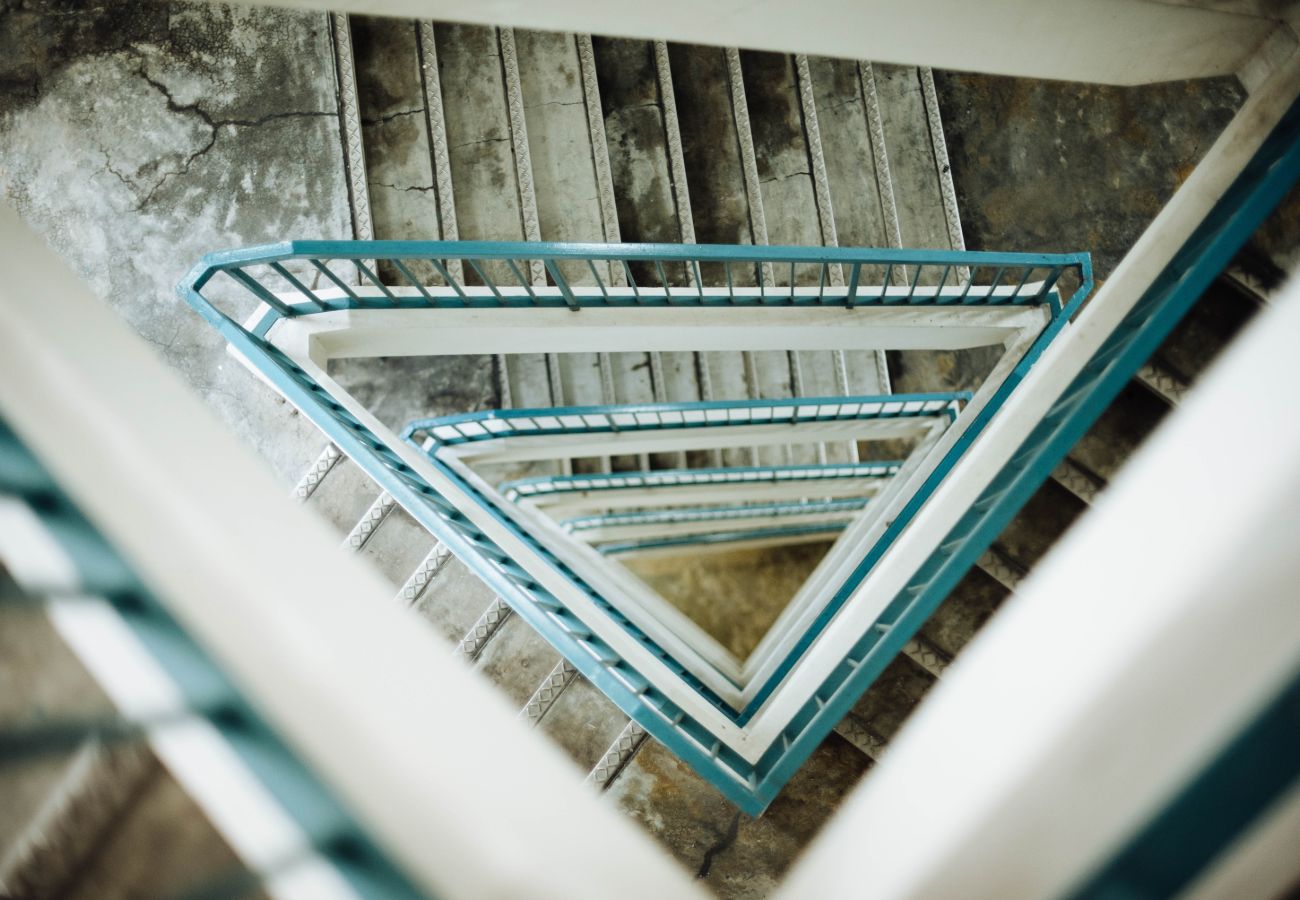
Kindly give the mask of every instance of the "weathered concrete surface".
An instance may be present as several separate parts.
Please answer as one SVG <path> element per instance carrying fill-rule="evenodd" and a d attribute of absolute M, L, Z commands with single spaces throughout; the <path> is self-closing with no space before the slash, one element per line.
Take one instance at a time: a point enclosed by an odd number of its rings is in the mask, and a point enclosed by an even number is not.
<path fill-rule="evenodd" d="M 57 250 L 286 481 L 294 479 L 319 449 L 322 440 L 225 353 L 223 340 L 174 295 L 174 285 L 206 251 L 297 237 L 350 237 L 328 35 L 323 16 L 194 4 L 104 3 L 93 5 L 47 2 L 0 5 L 0 195 Z M 240 872 L 232 854 L 174 781 L 158 774 L 65 896 L 156 896 L 191 889 L 206 878 Z M 108 702 L 39 614 L 15 622 L 6 614 L 1 695 L 16 705 L 5 714 L 50 717 L 105 713 Z M 0 774 L 0 831 L 7 843 L 60 776 L 65 757 L 55 756 Z"/>
<path fill-rule="evenodd" d="M 213 885 L 236 885 L 251 898 L 267 897 L 263 891 L 247 887 L 253 880 L 235 856 L 215 832 L 193 800 L 165 770 L 159 769 L 155 778 L 142 790 L 137 803 L 131 806 L 106 836 L 103 844 L 87 864 L 80 878 L 63 896 L 72 900 L 97 900 L 121 898 L 182 896 Z"/>
<path fill-rule="evenodd" d="M 593 38 L 594 57 L 621 240 L 627 242 L 679 242 L 682 234 L 670 169 L 662 98 L 656 70 L 653 46 L 650 42 L 600 38 Z M 696 401 L 700 399 L 695 353 L 665 352 L 660 354 L 663 379 L 662 394 L 669 401 Z M 653 283 L 655 276 L 650 266 L 633 265 L 633 274 L 639 283 Z M 665 270 L 672 284 L 686 284 L 684 272 L 670 265 Z"/>
<path fill-rule="evenodd" d="M 351 21 L 368 192 L 375 238 L 382 240 L 427 240 L 439 238 L 438 208 L 415 23 L 401 20 L 358 17 Z M 389 283 L 406 283 L 396 268 L 383 264 L 379 274 Z M 430 282 L 435 274 L 431 265 L 417 261 L 412 272 Z"/>
<path fill-rule="evenodd" d="M 288 416 L 286 407 L 225 354 L 223 342 L 172 291 L 192 262 L 210 250 L 294 238 L 350 236 L 328 35 L 323 16 L 197 4 L 104 3 L 92 7 L 50 2 L 0 8 L 0 194 L 197 390 L 237 434 L 254 446 L 286 480 L 296 477 L 320 446 L 310 427 Z"/>
<path fill-rule="evenodd" d="M 385 425 L 398 431 L 413 418 L 443 415 L 495 408 L 500 405 L 491 356 L 441 356 L 335 360 L 330 363 L 330 375 Z"/>
<path fill-rule="evenodd" d="M 455 206 L 460 238 L 470 240 L 521 240 L 524 236 L 521 203 L 497 30 L 490 28 L 438 24 L 435 29 L 439 72 L 445 104 L 446 128 L 451 175 L 455 186 Z M 552 395 L 545 360 L 542 354 L 519 354 L 510 358 L 507 368 L 511 396 L 515 406 L 550 406 Z M 488 267 L 490 277 L 513 283 L 513 277 L 504 264 Z M 479 280 L 467 271 L 467 282 L 476 284 Z"/>
<path fill-rule="evenodd" d="M 754 819 L 741 813 L 672 754 L 649 740 L 609 790 L 610 797 L 662 842 L 677 859 L 720 896 L 740 900 L 767 897 L 773 892 L 787 868 L 837 808 L 841 799 L 869 766 L 868 759 L 836 736 L 819 747 L 761 817 Z"/>
<path fill-rule="evenodd" d="M 816 543 L 763 549 L 704 552 L 692 555 L 633 557 L 620 561 L 670 603 L 683 612 L 741 660 L 748 656 L 828 550 L 830 544 Z"/>
<path fill-rule="evenodd" d="M 1025 251 L 1086 249 L 1093 254 L 1095 274 L 1104 279 L 1202 157 L 1245 97 L 1237 81 L 1231 78 L 1126 88 L 937 72 L 935 77 L 967 244 L 972 249 Z"/>
<path fill-rule="evenodd" d="M 593 685 L 584 679 L 576 679 L 559 697 L 537 727 L 557 742 L 561 747 L 577 764 L 584 774 L 590 771 L 601 758 L 628 721 L 627 717 Z M 539 683 L 544 672 L 540 672 L 537 678 Z"/>
<path fill-rule="evenodd" d="M 514 705 L 522 709 L 544 678 L 560 659 L 559 655 L 540 635 L 517 616 L 512 615 L 500 628 L 500 632 L 482 651 L 477 661 L 478 669 L 504 692 Z"/>
<path fill-rule="evenodd" d="M 985 623 L 1007 598 L 1009 590 L 976 567 L 972 567 L 957 584 L 936 612 L 921 629 L 921 636 L 952 658 Z"/>
<path fill-rule="evenodd" d="M 216 877 L 237 877 L 246 872 L 226 843 L 146 746 L 129 741 L 109 745 L 104 753 L 116 761 L 89 768 L 101 780 L 76 807 L 76 821 L 44 819 L 48 846 L 60 848 L 54 855 L 39 857 L 39 870 L 0 871 L 0 893 L 5 896 L 126 897 L 177 895 Z M 25 598 L 0 566 L 0 729 L 102 720 L 115 714 L 112 703 L 57 633 L 43 611 Z M 77 750 L 53 750 L 25 759 L 7 758 L 0 768 L 0 860 L 33 823 L 51 794 L 63 784 Z"/>
<path fill-rule="evenodd" d="M 1190 383 L 1208 367 L 1227 344 L 1253 316 L 1258 309 L 1257 305 L 1246 301 L 1222 281 L 1216 281 L 1172 331 L 1155 354 L 1157 362 L 1172 373 Z"/>

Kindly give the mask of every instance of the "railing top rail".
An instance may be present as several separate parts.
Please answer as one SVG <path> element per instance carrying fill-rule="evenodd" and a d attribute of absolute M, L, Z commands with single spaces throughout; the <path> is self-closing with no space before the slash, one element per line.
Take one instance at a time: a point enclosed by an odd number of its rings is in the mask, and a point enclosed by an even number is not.
<path fill-rule="evenodd" d="M 437 308 L 668 306 L 846 306 L 866 305 L 1013 306 L 1048 304 L 1055 318 L 1063 313 L 1057 286 L 1064 273 L 1075 272 L 1081 285 L 1091 283 L 1091 263 L 1087 253 L 1030 253 L 807 246 L 513 242 L 482 241 L 288 241 L 210 253 L 194 266 L 180 285 L 180 291 L 203 316 L 217 326 L 225 316 L 202 291 L 215 275 L 224 274 L 266 307 L 259 334 L 279 319 L 354 309 Z M 517 261 L 543 262 L 551 284 L 534 285 L 521 275 Z M 583 274 L 570 281 L 560 263 L 585 263 L 594 283 Z M 653 263 L 656 273 L 638 283 L 632 267 Z M 464 261 L 475 277 L 452 274 L 451 261 Z M 684 268 L 695 276 L 683 280 L 665 270 Z M 894 284 L 910 268 L 911 277 Z M 613 277 L 621 266 L 625 280 Z M 513 275 L 500 272 L 504 261 Z"/>
<path fill-rule="evenodd" d="M 1092 265 L 1087 252 L 1045 253 L 775 245 L 754 245 L 654 243 L 608 243 L 492 241 L 392 241 L 298 240 L 206 253 L 186 281 L 193 283 L 204 273 L 240 266 L 307 258 L 348 260 L 391 259 L 443 259 L 538 260 L 587 259 L 603 261 L 655 261 L 831 263 L 877 265 L 1017 266 L 1021 267 L 1078 269 Z"/>
<path fill-rule="evenodd" d="M 703 534 L 602 543 L 597 546 L 598 551 L 607 555 L 636 551 L 694 545 L 712 545 L 816 535 L 829 535 L 843 531 L 846 526 L 842 523 L 822 523 L 818 524 L 786 526 L 782 527 L 710 532 Z"/>
<path fill-rule="evenodd" d="M 670 523 L 729 518 L 794 516 L 859 510 L 869 502 L 867 498 L 841 498 L 828 500 L 803 500 L 782 502 L 681 507 L 662 510 L 645 510 L 574 517 L 561 520 L 561 526 L 571 531 L 607 526 L 665 522 Z"/>
<path fill-rule="evenodd" d="M 723 483 L 770 480 L 866 477 L 894 475 L 903 463 L 897 460 L 839 463 L 772 466 L 716 467 L 560 476 L 536 476 L 504 482 L 498 488 L 503 492 L 534 493 L 544 488 L 548 492 L 580 491 L 619 486 L 634 487 L 679 486 L 700 483 Z"/>
<path fill-rule="evenodd" d="M 412 420 L 401 430 L 402 439 L 411 440 L 419 433 L 440 443 L 503 438 L 544 433 L 579 433 L 603 431 L 702 428 L 751 423 L 764 420 L 751 417 L 739 420 L 715 414 L 737 411 L 773 410 L 770 418 L 777 419 L 777 411 L 788 411 L 781 420 L 796 419 L 802 421 L 914 417 L 944 413 L 955 418 L 959 405 L 972 399 L 969 392 L 936 393 L 790 398 L 763 400 L 705 401 L 563 407 L 496 409 Z M 462 433 L 459 426 L 489 423 L 530 423 L 526 430 L 500 430 L 488 426 L 471 433 Z M 537 426 L 537 420 L 553 421 L 555 425 Z"/>

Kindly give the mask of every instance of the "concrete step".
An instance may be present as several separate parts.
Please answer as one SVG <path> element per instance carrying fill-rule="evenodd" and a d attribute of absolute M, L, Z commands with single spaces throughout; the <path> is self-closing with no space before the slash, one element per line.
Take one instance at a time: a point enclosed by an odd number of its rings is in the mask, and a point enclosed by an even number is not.
<path fill-rule="evenodd" d="M 691 242 L 694 234 L 682 159 L 680 134 L 665 44 L 654 42 L 593 38 L 594 61 L 620 238 L 629 242 Z M 699 361 L 693 352 L 655 352 L 629 364 L 648 366 L 654 401 L 698 401 L 704 396 L 699 381 Z M 633 266 L 633 277 L 650 282 L 657 276 L 649 266 Z M 680 455 L 651 461 L 651 465 L 685 465 Z M 688 274 L 669 267 L 667 274 L 677 283 L 689 283 Z M 631 388 L 625 371 L 617 378 L 623 392 Z M 618 357 L 614 360 L 620 370 L 628 363 Z"/>
<path fill-rule="evenodd" d="M 822 163 L 813 157 L 821 153 L 820 138 L 814 145 L 808 137 L 819 134 L 815 105 L 806 77 L 801 82 L 794 57 L 783 54 L 746 51 L 738 54 L 752 140 L 753 172 L 747 159 L 746 170 L 756 178 L 759 190 L 750 197 L 761 204 L 768 242 L 775 244 L 812 245 L 836 243 L 830 211 L 831 203 Z M 789 375 L 777 385 L 790 391 L 792 395 L 821 396 L 845 393 L 849 384 L 842 354 L 825 351 L 790 352 L 783 367 Z M 800 463 L 853 461 L 856 457 L 852 443 L 829 446 L 804 445 L 791 448 L 791 462 Z M 796 284 L 817 285 L 820 273 L 809 267 L 794 272 Z M 792 276 L 788 272 L 774 272 L 777 284 L 787 284 Z M 748 150 L 742 142 L 742 155 Z"/>
<path fill-rule="evenodd" d="M 516 154 L 526 153 L 530 161 L 541 240 L 579 242 L 618 241 L 619 234 L 590 39 L 569 34 L 517 31 L 513 33 L 518 62 L 517 69 L 505 68 L 508 91 L 516 78 L 527 130 L 526 148 L 516 141 Z M 623 393 L 631 403 L 654 399 L 649 370 L 635 368 L 645 354 L 564 354 L 558 361 L 564 396 L 555 398 L 558 405 L 620 402 Z M 575 263 L 559 267 L 570 283 L 588 285 L 596 283 L 588 267 Z M 622 272 L 606 271 L 601 276 L 621 282 Z"/>
<path fill-rule="evenodd" d="M 433 27 L 451 179 L 454 185 L 457 232 L 462 240 L 504 240 L 537 239 L 536 209 L 529 176 L 520 180 L 516 145 L 523 109 L 516 102 L 516 114 L 512 117 L 503 70 L 502 45 L 496 28 L 438 24 Z M 504 402 L 511 406 L 552 405 L 554 398 L 551 367 L 543 354 L 518 354 L 504 358 Z M 487 274 L 494 279 L 514 280 L 507 266 L 488 267 Z M 468 270 L 464 276 L 471 285 L 481 283 L 482 279 Z"/>
<path fill-rule="evenodd" d="M 440 237 L 438 200 L 435 184 L 417 30 L 413 22 L 383 18 L 354 17 L 351 22 L 364 155 L 372 223 L 376 239 L 389 240 Z M 383 266 L 378 274 L 389 283 L 405 283 L 400 273 L 390 266 Z M 423 263 L 412 272 L 432 283 L 435 274 L 432 267 Z"/>
<path fill-rule="evenodd" d="M 695 239 L 702 243 L 756 243 L 750 217 L 739 137 L 730 86 L 727 52 L 714 48 L 669 44 L 666 48 L 682 147 L 683 167 L 692 215 L 691 224 Z M 709 352 L 703 354 L 702 399 L 743 399 L 759 396 L 752 354 Z M 722 451 L 721 462 L 726 465 L 748 465 L 760 459 L 753 451 L 739 448 Z M 721 267 L 703 266 L 703 277 L 713 283 L 722 282 Z M 737 270 L 733 274 L 737 283 L 755 284 L 756 275 Z"/>

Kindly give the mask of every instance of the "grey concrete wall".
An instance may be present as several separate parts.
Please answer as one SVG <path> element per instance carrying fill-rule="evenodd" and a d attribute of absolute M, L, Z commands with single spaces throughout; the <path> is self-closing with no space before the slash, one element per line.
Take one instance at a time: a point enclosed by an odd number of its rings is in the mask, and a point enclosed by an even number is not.
<path fill-rule="evenodd" d="M 199 257 L 210 250 L 285 239 L 351 237 L 329 36 L 324 15 L 199 4 L 126 3 L 118 0 L 80 9 L 55 2 L 0 6 L 0 193 L 203 397 L 221 417 L 287 479 L 304 469 L 322 442 L 224 352 L 224 343 L 174 294 L 174 285 Z"/>

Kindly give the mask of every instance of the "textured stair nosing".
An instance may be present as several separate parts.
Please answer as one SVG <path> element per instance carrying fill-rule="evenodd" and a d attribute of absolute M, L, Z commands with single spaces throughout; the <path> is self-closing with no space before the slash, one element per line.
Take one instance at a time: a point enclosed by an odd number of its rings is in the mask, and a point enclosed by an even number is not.
<path fill-rule="evenodd" d="M 450 558 L 450 552 L 442 543 L 438 541 L 408 578 L 395 596 L 395 601 L 409 606 L 415 603 Z"/>
<path fill-rule="evenodd" d="M 344 157 L 355 240 L 366 241 L 374 240 L 374 234 L 364 155 L 354 55 L 348 14 L 330 13 L 332 45 L 334 51 Z M 362 277 L 359 270 L 356 274 L 359 284 Z M 371 259 L 368 266 L 374 271 L 374 263 Z"/>
<path fill-rule="evenodd" d="M 1149 361 L 1140 368 L 1135 376 L 1140 383 L 1172 406 L 1177 406 L 1182 402 L 1190 386 L 1179 377 L 1152 361 Z"/>
<path fill-rule="evenodd" d="M 886 741 L 853 714 L 849 714 L 835 726 L 834 731 L 874 762 L 878 760 L 886 746 Z"/>
<path fill-rule="evenodd" d="M 965 250 L 964 236 L 962 231 L 955 187 L 948 156 L 932 69 L 923 65 L 918 70 L 931 141 L 937 176 L 940 187 L 951 250 L 956 251 Z"/>
<path fill-rule="evenodd" d="M 429 133 L 435 189 L 439 213 L 439 233 L 442 240 L 453 241 L 460 240 L 455 208 L 454 193 L 446 131 L 446 125 L 433 21 L 422 20 L 418 23 L 417 44 L 420 55 L 423 94 L 425 99 L 426 123 Z M 461 260 L 448 260 L 447 267 L 454 278 L 463 282 L 463 266 Z"/>
<path fill-rule="evenodd" d="M 639 725 L 630 719 L 625 726 L 587 776 L 586 783 L 593 785 L 600 791 L 606 790 L 623 771 L 644 743 L 648 733 Z"/>
<path fill-rule="evenodd" d="M 867 61 L 859 61 L 858 66 L 859 82 L 861 87 L 874 161 L 878 190 L 887 237 L 892 248 L 902 248 L 902 240 L 897 205 L 889 167 L 882 120 L 872 64 Z M 901 282 L 905 275 L 900 270 L 896 282 Z"/>
<path fill-rule="evenodd" d="M 297 499 L 306 502 L 325 478 L 334 468 L 342 458 L 343 454 L 339 448 L 331 442 L 327 444 L 320 454 L 300 479 L 294 489 L 294 494 Z"/>
<path fill-rule="evenodd" d="M 1063 460 L 1051 473 L 1051 477 L 1059 484 L 1085 503 L 1091 505 L 1101 489 L 1096 480 L 1067 458 Z"/>
<path fill-rule="evenodd" d="M 11 897 L 56 897 L 75 882 L 83 867 L 143 789 L 160 770 L 157 762 L 144 744 L 118 743 L 108 746 L 90 738 L 73 755 L 58 782 L 24 830 L 13 840 L 0 859 L 0 895 Z"/>
<path fill-rule="evenodd" d="M 458 644 L 453 655 L 472 661 L 477 658 L 484 648 L 512 613 L 511 607 L 497 597 L 478 618 Z"/>
<path fill-rule="evenodd" d="M 904 654 L 936 678 L 941 678 L 950 662 L 946 654 L 939 650 L 918 634 L 906 643 L 903 649 Z"/>
<path fill-rule="evenodd" d="M 692 211 L 685 169 L 683 142 L 681 135 L 667 45 L 666 41 L 653 41 L 653 49 L 665 131 L 666 145 L 669 161 L 670 177 L 682 243 L 696 243 Z M 687 275 L 689 286 L 696 286 L 694 272 L 688 269 Z"/>
<path fill-rule="evenodd" d="M 575 667 L 562 657 L 541 682 L 519 713 L 519 718 L 523 719 L 531 726 L 535 726 L 539 723 L 566 688 L 580 677 Z"/>
<path fill-rule="evenodd" d="M 395 505 L 395 499 L 385 491 L 379 495 L 344 539 L 342 546 L 353 552 L 360 552 L 391 513 Z"/>
<path fill-rule="evenodd" d="M 976 566 L 1010 591 L 1015 591 L 1024 576 L 1022 570 L 994 547 L 990 546 L 976 561 Z"/>

